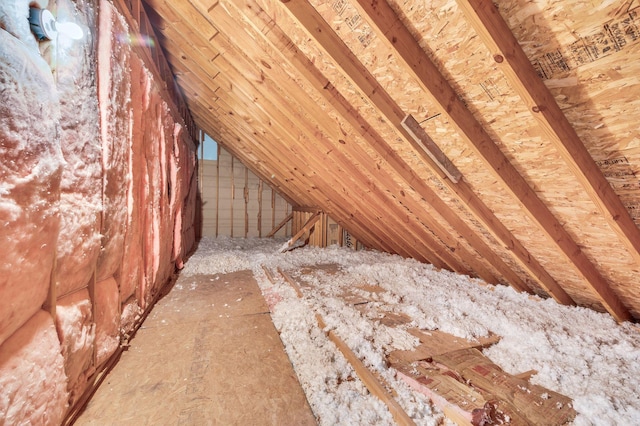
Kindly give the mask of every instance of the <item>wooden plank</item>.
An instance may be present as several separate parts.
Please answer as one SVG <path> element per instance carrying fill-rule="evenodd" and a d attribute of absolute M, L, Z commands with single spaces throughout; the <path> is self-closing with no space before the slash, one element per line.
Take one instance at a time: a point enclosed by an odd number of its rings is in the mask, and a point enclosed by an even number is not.
<path fill-rule="evenodd" d="M 230 215 L 231 219 L 230 226 L 230 235 L 233 239 L 234 235 L 234 210 L 235 192 L 235 188 L 234 165 L 234 155 L 231 158 L 231 171 L 230 176 L 231 182 L 230 186 L 231 190 Z"/>
<path fill-rule="evenodd" d="M 320 212 L 316 212 L 316 213 L 312 215 L 296 234 L 287 242 L 286 247 L 280 251 L 283 252 L 290 248 L 295 244 L 297 240 L 310 230 L 316 223 L 320 217 Z"/>
<path fill-rule="evenodd" d="M 272 229 L 266 237 L 269 238 L 273 237 L 283 226 L 293 218 L 293 212 L 290 212 L 288 216 L 283 219 L 279 224 Z M 274 216 L 272 217 L 275 217 L 275 213 Z"/>
<path fill-rule="evenodd" d="M 385 403 L 389 409 L 391 414 L 398 425 L 415 425 L 415 423 L 387 390 L 385 386 L 378 379 L 362 362 L 348 346 L 345 342 L 340 339 L 333 330 L 325 331 L 326 325 L 320 314 L 316 314 L 316 318 L 319 326 L 336 346 L 354 369 L 356 373 L 371 393 Z M 293 286 L 299 298 L 303 297 L 299 284 L 278 267 L 279 273 L 283 276 L 288 283 Z"/>
<path fill-rule="evenodd" d="M 435 356 L 462 349 L 473 348 L 482 349 L 492 346 L 500 341 L 500 336 L 490 333 L 487 337 L 483 337 L 473 340 L 462 338 L 437 330 L 431 330 L 425 331 L 413 328 L 406 330 L 411 334 L 419 338 L 421 343 L 414 349 L 410 351 L 403 351 L 399 350 L 393 351 L 389 354 L 389 358 L 392 363 L 397 362 L 411 362 L 429 359 Z"/>
<path fill-rule="evenodd" d="M 636 265 L 640 265 L 640 230 L 633 221 L 626 208 L 590 155 L 584 144 L 548 89 L 539 76 L 508 26 L 493 3 L 480 0 L 457 0 L 458 5 L 490 51 L 495 61 L 511 85 L 525 103 L 547 137 L 558 150 L 573 173 L 578 179 L 594 203 L 606 219 L 613 230 L 635 260 Z"/>
<path fill-rule="evenodd" d="M 476 349 L 464 349 L 435 356 L 434 360 L 459 374 L 464 381 L 468 381 L 485 395 L 492 395 L 514 406 L 518 411 L 530 424 L 554 426 L 564 424 L 570 421 L 575 417 L 576 413 L 572 406 L 572 400 L 563 395 L 538 385 L 531 384 L 525 380 L 517 378 L 505 372 Z"/>
<path fill-rule="evenodd" d="M 298 298 L 302 298 L 303 296 L 300 285 L 287 273 L 284 271 L 279 267 L 278 266 L 277 270 L 284 278 L 286 282 L 293 287 L 296 293 Z"/>
<path fill-rule="evenodd" d="M 262 263 L 261 267 L 264 271 L 268 279 L 273 286 L 276 283 L 273 275 L 269 269 L 263 264 Z"/>
<path fill-rule="evenodd" d="M 216 176 L 216 222 L 215 233 L 216 239 L 219 235 L 219 219 L 220 195 L 219 197 L 220 191 L 220 160 L 221 148 L 219 144 L 217 146 L 217 153 Z"/>
<path fill-rule="evenodd" d="M 409 369 L 398 369 L 397 376 L 415 391 L 421 393 L 429 398 L 435 405 L 441 409 L 447 418 L 460 426 L 471 426 L 481 424 L 478 422 L 474 422 L 472 412 L 481 412 L 485 404 L 485 400 L 483 396 L 472 388 L 444 374 L 434 374 L 427 377 L 417 377 L 411 373 Z"/>
<path fill-rule="evenodd" d="M 366 367 L 344 341 L 342 341 L 332 329 L 325 332 L 329 338 L 341 352 L 354 369 L 356 373 L 365 385 L 369 391 L 387 405 L 394 419 L 398 425 L 415 425 L 415 423 L 406 413 L 398 403 L 371 371 Z M 319 327 L 324 330 L 326 325 L 320 315 L 316 314 Z"/>
<path fill-rule="evenodd" d="M 284 224 L 277 229 L 275 229 L 275 193 L 274 189 L 272 189 L 271 192 L 271 206 L 272 212 L 271 219 L 271 223 L 272 231 L 274 228 L 275 230 L 272 235 L 271 231 L 266 237 L 270 237 L 274 236 L 277 231 L 287 222 L 290 218 L 285 221 L 283 220 Z M 292 213 L 291 216 L 292 218 Z"/>
<path fill-rule="evenodd" d="M 367 0 L 357 0 L 360 7 L 380 35 L 395 49 L 405 68 L 416 78 L 418 83 L 456 128 L 459 133 L 474 149 L 494 174 L 503 182 L 530 217 L 560 250 L 611 315 L 619 322 L 630 320 L 631 315 L 600 272 L 582 251 L 572 237 L 509 161 L 484 129 L 476 120 L 447 81 L 388 4 L 384 2 L 371 3 Z"/>
<path fill-rule="evenodd" d="M 406 131 L 411 135 L 416 142 L 422 146 L 425 151 L 434 162 L 446 175 L 450 179 L 455 183 L 458 183 L 462 176 L 460 172 L 450 160 L 446 156 L 435 143 L 426 133 L 412 115 L 408 114 L 401 122 L 401 124 Z"/>
<path fill-rule="evenodd" d="M 249 179 L 248 174 L 249 170 L 245 166 L 244 173 L 244 189 L 243 193 L 244 197 L 244 225 L 245 223 L 244 232 L 244 238 L 248 238 L 249 228 L 249 215 L 248 211 L 249 197 L 249 192 L 248 181 Z"/>
<path fill-rule="evenodd" d="M 250 270 L 221 275 L 181 276 L 169 294 L 163 297 L 131 343 L 131 347 L 121 358 L 76 424 L 80 425 L 112 423 L 133 424 L 232 425 L 317 425 L 314 417 L 268 312 L 268 307 Z"/>
<path fill-rule="evenodd" d="M 258 237 L 262 239 L 262 221 L 263 199 L 263 180 L 261 179 L 259 180 L 258 193 L 258 214 L 257 219 Z"/>

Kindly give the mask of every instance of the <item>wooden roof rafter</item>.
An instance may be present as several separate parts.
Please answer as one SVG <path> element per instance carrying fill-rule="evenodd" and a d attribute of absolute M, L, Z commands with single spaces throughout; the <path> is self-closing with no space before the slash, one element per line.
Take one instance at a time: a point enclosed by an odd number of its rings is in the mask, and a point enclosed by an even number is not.
<path fill-rule="evenodd" d="M 330 26 L 307 0 L 282 1 L 285 6 L 351 80 L 370 100 L 387 120 L 391 122 L 408 143 L 415 147 L 415 142 L 401 124 L 406 115 L 394 100 L 376 80 L 367 69 L 349 49 Z M 462 179 L 457 184 L 446 178 L 440 169 L 421 149 L 417 150 L 424 160 L 441 179 L 442 183 L 454 192 L 462 202 L 498 241 L 499 239 L 514 256 L 515 260 L 523 266 L 551 297 L 562 304 L 575 304 L 571 298 L 535 258 L 526 249 Z"/>
<path fill-rule="evenodd" d="M 235 52 L 228 60 L 239 61 L 236 70 L 248 70 L 254 63 L 256 67 L 255 73 L 261 75 L 262 81 L 254 88 L 264 96 L 264 105 L 272 105 L 264 110 L 273 111 L 282 109 L 284 105 L 290 106 L 287 110 L 296 121 L 288 123 L 292 129 L 296 128 L 309 138 L 305 147 L 318 146 L 332 152 L 330 162 L 344 170 L 351 168 L 349 178 L 354 180 L 351 190 L 361 201 L 374 202 L 370 209 L 374 211 L 383 207 L 385 211 L 379 210 L 378 216 L 383 217 L 385 213 L 394 213 L 387 216 L 388 223 L 382 224 L 382 228 L 388 226 L 394 229 L 401 229 L 401 224 L 397 220 L 407 214 L 399 204 L 400 200 L 390 202 L 379 188 L 392 186 L 390 177 L 382 184 L 380 180 L 386 173 L 383 169 L 367 176 L 363 173 L 364 167 L 353 167 L 353 163 L 363 165 L 371 162 L 370 158 L 365 158 L 355 147 L 349 152 L 351 160 L 347 158 L 345 152 L 341 148 L 338 136 L 330 139 L 326 136 L 330 130 L 326 123 L 319 119 L 325 114 L 314 102 L 309 102 L 302 91 L 286 91 L 292 95 L 288 99 L 279 94 L 281 87 L 275 87 L 269 76 L 276 71 L 276 67 L 264 65 L 264 60 L 257 58 L 251 59 L 246 56 L 249 52 Z M 426 256 L 428 261 L 439 267 L 451 269 L 464 274 L 473 274 L 458 258 L 456 254 L 443 247 L 430 231 L 421 227 L 415 227 L 412 233 L 394 231 L 395 238 L 402 240 L 410 252 L 416 247 L 423 247 L 420 253 L 411 256 L 415 257 Z M 213 21 L 219 26 L 232 23 L 225 10 L 228 3 L 224 3 L 208 11 Z M 306 105 L 305 111 L 313 111 L 309 116 L 290 107 L 294 105 Z M 231 50 L 235 44 L 231 39 L 226 39 L 225 47 Z M 366 183 L 367 192 L 360 192 L 358 182 Z M 486 279 L 495 282 L 495 278 L 490 274 L 483 274 Z M 231 34 L 232 28 L 225 27 L 223 34 Z M 307 161 L 313 162 L 317 154 L 308 156 Z M 243 33 L 235 32 L 233 37 L 242 37 Z M 392 231 L 384 231 L 388 236 Z M 313 140 L 315 144 L 309 145 Z M 467 257 L 472 261 L 473 257 Z M 266 99 L 271 97 L 272 101 Z"/>
<path fill-rule="evenodd" d="M 290 51 L 287 47 L 293 46 L 284 33 L 260 8 L 258 4 L 254 3 L 247 4 L 243 11 L 233 2 L 224 2 L 225 7 L 228 11 L 232 8 L 236 13 L 252 15 L 246 20 L 257 19 L 258 24 L 253 26 L 257 33 L 261 33 L 271 45 L 273 51 L 281 55 L 283 60 L 292 64 L 315 88 L 352 126 L 356 133 L 367 139 L 372 139 L 377 151 L 380 155 L 380 161 L 386 162 L 393 161 L 397 162 L 397 157 L 390 148 L 382 139 L 366 122 L 358 113 L 331 85 L 327 80 L 304 55 Z M 445 244 L 455 248 L 454 254 L 458 255 L 464 262 L 470 264 L 480 277 L 489 282 L 496 283 L 497 279 L 475 255 L 470 253 L 444 230 L 434 219 L 424 215 L 420 215 L 426 222 L 426 226 L 434 232 L 435 236 L 442 239 Z M 495 261 L 499 268 L 498 272 L 503 273 L 527 290 L 526 286 L 487 246 L 482 246 L 481 256 Z M 372 162 L 359 150 L 354 148 L 350 151 L 360 163 Z M 407 204 L 411 211 L 424 211 L 423 206 L 417 204 L 409 198 L 401 202 Z M 435 195 L 429 188 L 429 199 L 442 210 L 444 203 L 439 199 L 434 201 Z M 402 165 L 393 165 L 391 169 L 401 169 L 401 174 L 405 173 L 410 169 L 403 162 Z M 396 185 L 389 177 L 381 183 L 388 188 L 392 188 Z M 375 176 L 383 176 L 387 174 L 388 167 L 378 167 L 379 169 Z M 413 180 L 421 184 L 417 187 L 428 188 L 425 184 L 414 175 Z M 461 225 L 463 231 L 474 232 L 464 225 Z M 260 44 L 255 34 L 252 39 Z M 263 50 L 269 50 L 268 46 L 262 46 Z M 474 242 L 477 247 L 479 238 Z"/>
<path fill-rule="evenodd" d="M 247 73 L 252 65 L 244 60 L 241 64 L 230 64 L 228 60 L 235 61 L 240 60 L 242 56 L 239 52 L 234 52 L 226 58 L 224 52 L 233 50 L 233 45 L 221 37 L 217 37 L 212 41 L 219 47 L 219 51 L 223 52 L 215 61 L 221 67 L 218 79 L 226 86 L 233 88 L 235 98 L 227 98 L 234 106 L 227 105 L 229 111 L 233 112 L 240 106 L 239 102 L 245 97 L 244 108 L 250 108 L 254 103 L 254 95 L 242 91 L 247 90 L 257 93 L 261 91 L 252 83 L 243 79 L 240 69 Z M 439 267 L 448 267 L 432 255 L 426 259 L 422 257 L 429 253 L 424 249 L 419 253 L 415 248 L 421 246 L 414 241 L 407 240 L 392 247 L 386 245 L 383 239 L 377 244 L 371 244 L 387 251 L 396 251 L 408 256 L 426 260 L 431 262 Z M 318 160 L 312 154 L 308 155 L 304 152 L 296 152 L 286 151 L 274 156 L 272 152 L 263 151 L 264 158 L 271 158 L 272 164 L 276 164 L 284 159 L 295 158 L 302 154 L 307 155 L 301 159 L 301 163 L 309 162 L 311 164 Z M 363 225 L 353 234 L 357 236 L 364 233 L 364 229 L 374 229 L 376 234 L 385 236 L 385 240 L 390 242 L 394 241 L 398 242 L 398 236 L 386 232 L 379 224 L 374 222 Z M 278 111 L 282 109 L 274 105 L 269 106 L 269 102 L 265 100 L 261 106 L 260 114 L 265 114 L 265 120 L 261 120 L 257 117 L 253 117 L 256 127 L 261 122 L 269 121 L 279 126 L 279 121 L 268 115 L 267 111 Z M 340 187 L 339 183 L 335 181 L 325 186 L 324 190 L 334 194 L 332 198 L 340 200 L 340 205 L 349 205 L 349 200 L 341 198 L 340 194 L 334 191 L 332 187 Z M 278 127 L 284 134 L 289 133 L 287 138 L 295 138 L 293 132 L 297 126 L 289 120 L 286 125 Z M 164 3 L 157 3 L 153 6 L 161 12 L 163 7 L 171 7 Z M 243 138 L 251 138 L 255 136 L 251 134 L 252 129 L 247 128 Z M 232 126 L 228 126 L 232 131 L 237 133 L 239 122 L 235 121 Z M 356 221 L 360 220 L 359 215 L 351 213 L 346 215 Z M 255 114 L 259 111 L 246 109 L 246 113 L 241 114 L 248 117 L 251 113 Z M 328 163 L 317 162 L 316 165 L 321 171 Z M 234 80 L 227 80 L 227 73 L 237 76 Z M 265 98 L 272 96 L 272 92 L 261 92 Z M 328 169 L 324 176 L 332 176 L 336 174 Z M 180 37 L 179 33 L 173 33 L 171 37 Z M 223 97 L 229 96 L 223 93 L 219 94 Z M 353 225 L 344 227 L 354 229 Z M 365 198 L 361 196 L 356 199 L 361 200 Z M 290 164 L 295 170 L 295 163 Z M 252 75 L 260 75 L 257 71 Z M 212 9 L 207 11 L 206 13 L 216 10 Z M 336 212 L 341 211 L 336 206 Z M 323 186 L 320 182 L 315 183 Z M 452 261 L 454 268 L 456 264 Z M 184 40 L 185 45 L 188 40 Z M 222 117 L 226 117 L 223 113 Z"/>
<path fill-rule="evenodd" d="M 389 46 L 395 50 L 405 69 L 414 76 L 427 95 L 431 97 L 435 104 L 441 106 L 441 111 L 451 122 L 462 137 L 466 140 L 523 207 L 526 213 L 561 251 L 609 313 L 618 321 L 630 320 L 631 315 L 603 276 L 541 199 L 537 195 L 506 157 L 469 110 L 459 98 L 451 86 L 386 1 L 357 0 L 359 7 L 374 29 Z"/>
<path fill-rule="evenodd" d="M 560 108 L 549 90 L 540 78 L 523 50 L 506 23 L 493 3 L 480 0 L 457 0 L 458 5 L 490 51 L 493 58 L 507 78 L 511 86 L 516 90 L 547 137 L 552 142 L 594 203 L 604 215 L 612 229 L 627 248 L 636 263 L 640 265 L 640 230 L 633 221 L 624 205 L 592 158 L 579 136 Z"/>
<path fill-rule="evenodd" d="M 490 273 L 486 273 L 482 274 L 483 268 L 483 265 L 479 264 L 473 266 L 477 266 L 474 269 L 480 272 L 483 277 L 488 280 L 495 280 L 491 274 Z M 468 259 L 474 260 L 474 256 L 467 256 Z M 178 33 L 173 35 L 175 37 L 179 37 Z M 475 259 L 476 263 L 478 262 L 477 258 L 476 260 Z M 446 252 L 442 252 L 445 254 L 446 256 Z M 484 270 L 486 271 L 486 267 L 484 267 L 485 269 Z M 462 251 L 459 252 L 462 253 Z"/>
<path fill-rule="evenodd" d="M 500 274 L 519 291 L 531 292 L 528 287 L 517 274 L 503 262 L 465 222 L 461 220 L 409 166 L 366 121 L 358 112 L 342 95 L 303 53 L 299 51 L 284 32 L 256 2 L 249 2 L 243 7 L 236 6 L 238 11 L 246 15 L 249 21 L 254 21 L 255 29 L 262 32 L 263 36 L 282 54 L 283 58 L 293 65 L 316 89 L 351 125 L 380 155 L 392 169 L 396 172 L 433 207 L 442 218 L 447 221 L 460 233 L 460 237 L 468 240 L 470 244 L 483 258 L 488 259 Z"/>

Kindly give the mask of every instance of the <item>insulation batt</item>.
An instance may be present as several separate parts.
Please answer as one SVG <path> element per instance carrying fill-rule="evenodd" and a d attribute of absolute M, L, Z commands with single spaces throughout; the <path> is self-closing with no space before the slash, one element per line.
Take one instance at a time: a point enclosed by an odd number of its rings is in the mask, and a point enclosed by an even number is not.
<path fill-rule="evenodd" d="M 29 48 L 25 43 L 3 29 L 4 24 L 0 22 L 0 159 L 0 219 L 1 227 L 0 265 L 0 344 L 40 309 L 47 295 L 54 258 L 54 250 L 59 229 L 58 202 L 60 194 L 60 182 L 63 160 L 57 135 L 58 130 L 59 110 L 53 77 L 48 66 L 36 50 Z M 2 2 L 0 9 L 6 14 L 6 2 Z"/>
<path fill-rule="evenodd" d="M 71 400 L 75 401 L 85 388 L 88 375 L 92 373 L 92 359 L 95 336 L 95 327 L 92 316 L 92 307 L 88 290 L 84 289 L 58 300 L 56 310 L 56 327 L 61 344 L 65 370 L 68 380 L 68 388 L 71 395 Z"/>
<path fill-rule="evenodd" d="M 111 2 L 104 0 L 56 0 L 56 18 L 76 21 L 86 31 L 82 41 L 59 39 L 38 44 L 30 31 L 28 22 L 29 6 L 47 7 L 47 1 L 0 1 L 0 225 L 0 424 L 60 424 L 70 401 L 74 403 L 85 390 L 89 377 L 117 350 L 121 337 L 127 337 L 144 308 L 174 271 L 175 264 L 193 244 L 193 221 L 193 206 L 183 210 L 185 200 L 195 200 L 195 145 L 176 123 L 151 74 L 128 42 L 129 28 Z M 51 314 L 41 310 L 49 294 L 56 296 L 56 320 L 54 324 Z M 93 301 L 86 287 L 96 279 Z"/>
<path fill-rule="evenodd" d="M 60 212 L 61 226 L 57 244 L 57 268 L 56 272 L 57 294 L 61 296 L 86 286 L 92 277 L 100 248 L 100 236 L 99 219 L 102 208 L 102 149 L 99 136 L 98 110 L 95 75 L 95 48 L 89 33 L 79 41 L 58 37 L 56 78 L 60 102 L 60 143 L 65 162 L 62 174 L 60 201 Z M 86 1 L 58 1 L 56 15 L 59 20 L 72 20 L 76 23 L 90 28 L 95 26 L 95 9 Z M 76 13 L 74 5 L 83 9 L 83 13 Z"/>
<path fill-rule="evenodd" d="M 96 336 L 96 365 L 100 365 L 111 355 L 115 352 L 119 344 L 119 330 L 120 326 L 119 299 L 118 285 L 115 279 L 112 277 L 108 279 L 95 284 L 95 292 L 94 292 Z"/>
<path fill-rule="evenodd" d="M 54 324 L 49 313 L 40 310 L 18 331 L 0 346 L 0 418 L 0 423 L 10 425 L 56 425 L 61 423 L 67 407 L 67 378 L 64 371 L 64 362 Z"/>
<path fill-rule="evenodd" d="M 100 113 L 100 126 L 102 145 L 103 193 L 102 249 L 98 259 L 97 274 L 97 281 L 104 280 L 115 274 L 122 260 L 127 218 L 127 201 L 129 148 L 130 126 L 130 113 L 131 103 L 130 96 L 131 78 L 129 67 L 131 50 L 127 44 L 120 41 L 129 31 L 124 19 L 114 10 L 114 6 L 109 1 L 102 1 L 100 5 L 99 32 L 104 35 L 98 39 L 98 63 L 99 71 L 98 98 Z"/>
<path fill-rule="evenodd" d="M 143 140 L 149 130 L 145 126 L 148 104 L 149 92 L 151 88 L 150 77 L 140 60 L 136 56 L 131 56 L 130 72 L 132 84 L 131 89 L 131 106 L 130 117 L 132 122 L 129 127 L 131 134 L 128 140 L 128 162 L 127 215 L 126 232 L 124 240 L 124 254 L 120 274 L 120 296 L 123 301 L 135 294 L 137 288 L 144 285 L 145 279 L 144 263 L 141 250 L 144 239 L 144 208 L 147 204 L 148 190 L 144 184 L 146 171 L 146 159 L 144 155 L 144 150 L 139 142 Z"/>

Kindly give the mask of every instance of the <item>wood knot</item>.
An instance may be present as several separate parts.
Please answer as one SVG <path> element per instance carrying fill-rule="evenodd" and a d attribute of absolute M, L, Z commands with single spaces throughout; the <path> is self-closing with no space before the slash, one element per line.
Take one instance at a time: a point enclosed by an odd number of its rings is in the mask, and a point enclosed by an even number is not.
<path fill-rule="evenodd" d="M 498 63 L 502 63 L 504 61 L 504 57 L 502 55 L 498 54 L 497 54 L 492 58 Z"/>

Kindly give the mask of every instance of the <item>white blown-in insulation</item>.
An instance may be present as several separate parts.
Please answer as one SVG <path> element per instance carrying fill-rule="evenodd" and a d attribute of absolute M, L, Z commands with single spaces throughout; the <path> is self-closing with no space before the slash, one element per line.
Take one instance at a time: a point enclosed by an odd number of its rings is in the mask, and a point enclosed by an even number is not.
<path fill-rule="evenodd" d="M 440 330 L 465 338 L 484 336 L 490 331 L 502 336 L 500 342 L 484 351 L 490 359 L 512 374 L 537 370 L 531 381 L 572 398 L 578 414 L 574 425 L 640 425 L 640 332 L 630 323 L 617 324 L 609 315 L 578 307 L 571 307 L 517 293 L 509 287 L 487 285 L 478 280 L 435 268 L 412 260 L 371 251 L 355 251 L 345 248 L 301 248 L 282 254 L 277 252 L 283 240 L 204 238 L 182 272 L 187 275 L 226 273 L 236 270 L 252 269 L 272 311 L 272 317 L 313 410 L 322 425 L 345 424 L 393 424 L 388 412 L 374 397 L 369 396 L 337 350 L 317 328 L 314 313 L 320 313 L 327 324 L 358 356 L 369 368 L 377 372 L 393 385 L 399 402 L 418 424 L 439 425 L 443 415 L 396 380 L 392 371 L 386 368 L 384 358 L 390 350 L 411 348 L 417 340 L 401 329 L 392 330 L 369 316 L 378 306 L 411 316 L 414 322 L 406 326 Z M 338 264 L 341 271 L 335 276 L 318 270 L 297 279 L 312 285 L 303 288 L 304 298 L 298 299 L 293 289 L 281 278 L 273 286 L 260 268 L 263 264 L 275 273 L 277 267 L 295 273 L 307 265 Z M 381 293 L 368 293 L 370 310 L 363 314 L 339 296 L 346 291 L 357 294 L 361 284 L 375 285 L 385 290 Z"/>

